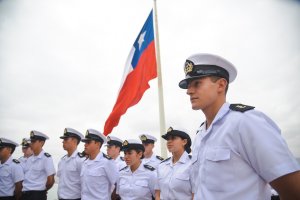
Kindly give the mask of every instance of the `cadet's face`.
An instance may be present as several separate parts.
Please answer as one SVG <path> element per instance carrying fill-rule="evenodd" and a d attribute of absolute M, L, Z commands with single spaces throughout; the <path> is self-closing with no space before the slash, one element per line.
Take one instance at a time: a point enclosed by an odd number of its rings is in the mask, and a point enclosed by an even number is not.
<path fill-rule="evenodd" d="M 77 140 L 75 138 L 69 137 L 68 138 L 64 138 L 62 144 L 63 142 L 63 148 L 64 150 L 68 150 L 74 146 L 74 140 Z"/>
<path fill-rule="evenodd" d="M 86 141 L 84 147 L 85 147 L 84 150 L 86 154 L 90 155 L 92 153 L 97 151 L 100 147 L 100 143 L 93 140 L 88 140 L 90 141 Z"/>
<path fill-rule="evenodd" d="M 187 142 L 187 140 L 183 140 L 183 139 L 177 136 L 170 136 L 167 141 L 167 145 L 168 151 L 172 153 L 184 150 L 184 147 Z"/>
<path fill-rule="evenodd" d="M 8 147 L 0 147 L 0 160 L 1 160 L 5 158 L 9 155 L 9 151 L 10 152 Z"/>
<path fill-rule="evenodd" d="M 137 153 L 137 151 L 135 150 L 127 150 L 129 151 L 125 151 L 124 154 L 124 159 L 127 165 L 129 166 L 137 164 L 139 162 L 140 162 L 142 156 L 142 152 Z"/>
<path fill-rule="evenodd" d="M 31 140 L 30 147 L 31 148 L 33 152 L 35 152 L 41 149 L 43 145 L 44 142 L 39 140 Z"/>
<path fill-rule="evenodd" d="M 217 100 L 218 94 L 218 81 L 214 83 L 210 78 L 211 77 L 205 77 L 194 80 L 192 80 L 189 84 L 187 89 L 187 93 L 190 97 L 190 101 L 192 105 L 192 109 L 197 110 L 202 109 L 200 110 L 204 110 L 210 106 Z"/>
<path fill-rule="evenodd" d="M 22 151 L 25 157 L 32 155 L 32 151 L 30 147 L 26 147 L 24 148 L 23 146 Z"/>
<path fill-rule="evenodd" d="M 113 146 L 107 146 L 107 152 L 108 156 L 112 157 L 113 158 L 114 158 L 119 154 L 120 148 L 115 146 L 116 145 L 111 145 Z"/>
<path fill-rule="evenodd" d="M 154 147 L 154 144 L 150 143 L 143 143 L 143 145 L 145 149 L 145 155 L 147 155 L 151 154 Z"/>

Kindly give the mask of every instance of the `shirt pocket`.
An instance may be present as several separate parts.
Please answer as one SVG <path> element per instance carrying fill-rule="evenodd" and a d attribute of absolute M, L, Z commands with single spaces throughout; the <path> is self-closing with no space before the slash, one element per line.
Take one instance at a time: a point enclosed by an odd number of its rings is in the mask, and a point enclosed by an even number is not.
<path fill-rule="evenodd" d="M 207 151 L 205 155 L 204 168 L 204 173 L 202 173 L 202 176 L 204 180 L 204 183 L 209 190 L 221 192 L 229 191 L 233 189 L 233 184 L 231 184 L 233 181 L 233 176 L 235 173 L 233 168 L 234 164 L 231 160 L 231 151 L 229 147 L 212 147 L 207 149 Z"/>
<path fill-rule="evenodd" d="M 0 175 L 1 183 L 2 181 L 5 185 L 5 183 L 9 183 L 11 179 L 9 170 L 7 169 L 1 169 L 0 171 Z"/>
<path fill-rule="evenodd" d="M 40 179 L 40 178 L 43 174 L 43 170 L 42 165 L 38 164 L 37 164 L 33 166 L 32 169 L 32 179 Z"/>

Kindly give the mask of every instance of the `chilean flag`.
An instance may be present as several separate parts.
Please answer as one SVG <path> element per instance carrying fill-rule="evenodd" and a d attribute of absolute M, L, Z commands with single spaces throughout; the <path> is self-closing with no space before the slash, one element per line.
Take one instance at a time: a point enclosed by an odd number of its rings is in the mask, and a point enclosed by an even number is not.
<path fill-rule="evenodd" d="M 128 108 L 138 103 L 142 97 L 145 91 L 150 87 L 148 83 L 151 80 L 157 77 L 157 69 L 155 51 L 154 35 L 153 22 L 153 12 L 151 11 L 145 23 L 135 41 L 128 57 L 123 77 L 121 86 L 117 100 L 115 104 L 111 113 L 105 123 L 103 135 L 107 135 L 112 132 L 112 129 L 117 126 L 122 115 L 125 114 Z"/>

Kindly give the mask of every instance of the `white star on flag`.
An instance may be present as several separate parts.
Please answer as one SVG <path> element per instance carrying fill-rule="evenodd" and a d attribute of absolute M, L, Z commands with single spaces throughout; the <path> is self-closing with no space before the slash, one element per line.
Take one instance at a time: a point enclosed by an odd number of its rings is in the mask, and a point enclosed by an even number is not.
<path fill-rule="evenodd" d="M 142 33 L 139 38 L 138 42 L 139 46 L 139 50 L 140 50 L 143 42 L 144 42 L 144 38 L 146 34 L 146 31 Z"/>

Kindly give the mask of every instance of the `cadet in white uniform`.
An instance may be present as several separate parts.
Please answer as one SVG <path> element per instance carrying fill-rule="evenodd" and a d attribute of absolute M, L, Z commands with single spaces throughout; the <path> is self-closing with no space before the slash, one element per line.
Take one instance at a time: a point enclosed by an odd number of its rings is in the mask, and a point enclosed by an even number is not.
<path fill-rule="evenodd" d="M 122 151 L 124 151 L 125 161 L 128 166 L 124 168 L 120 171 L 120 176 L 117 185 L 117 193 L 121 198 L 123 200 L 151 200 L 155 195 L 154 187 L 156 180 L 156 173 L 155 169 L 151 166 L 142 164 L 143 153 L 144 151 L 144 147 L 140 141 L 132 139 L 123 141 Z"/>
<path fill-rule="evenodd" d="M 18 144 L 15 142 L 11 140 L 4 138 L 0 138 L 0 162 L 1 160 L 0 169 L 0 200 L 19 200 L 21 195 L 22 182 L 24 178 L 23 170 L 18 160 L 12 158 L 12 155 L 15 149 Z"/>
<path fill-rule="evenodd" d="M 261 200 L 266 199 L 270 199 L 270 188 L 268 182 L 279 194 L 281 199 L 300 199 L 300 176 L 299 165 L 289 150 L 286 143 L 280 134 L 280 130 L 277 126 L 271 119 L 261 112 L 254 110 L 254 107 L 240 104 L 231 104 L 226 103 L 226 95 L 229 83 L 235 79 L 237 72 L 234 66 L 226 60 L 218 56 L 210 54 L 196 54 L 188 58 L 185 63 L 184 70 L 187 77 L 179 83 L 180 88 L 187 89 L 187 93 L 190 97 L 191 105 L 194 110 L 202 110 L 206 118 L 206 120 L 198 131 L 194 142 L 192 162 L 193 164 L 193 176 L 195 179 L 195 200 L 212 200 L 216 199 L 229 200 L 237 199 L 250 200 L 257 199 Z"/>
<path fill-rule="evenodd" d="M 66 155 L 59 161 L 57 175 L 59 178 L 58 188 L 57 193 L 58 191 L 58 197 L 60 200 L 64 199 L 73 200 L 81 200 L 81 184 L 80 177 L 82 165 L 86 159 L 84 155 L 83 155 L 77 151 L 77 147 L 81 140 L 84 136 L 78 131 L 74 129 L 70 128 L 64 128 L 64 135 L 60 137 L 63 141 L 63 148 L 67 151 L 67 155 Z"/>
<path fill-rule="evenodd" d="M 24 169 L 25 175 L 23 183 L 22 196 L 22 200 L 43 200 L 47 199 L 47 191 L 52 187 L 54 183 L 54 179 L 55 171 L 53 160 L 50 154 L 46 153 L 43 149 L 43 145 L 45 144 L 45 140 L 49 139 L 49 137 L 43 133 L 33 130 L 30 134 L 30 146 L 33 152 L 32 156 L 28 158 Z"/>
<path fill-rule="evenodd" d="M 122 145 L 123 141 L 119 138 L 114 136 L 107 136 L 107 155 L 112 158 L 115 162 L 117 166 L 118 170 L 122 169 L 127 166 L 126 165 L 126 164 L 123 157 L 121 157 L 120 152 Z"/>
<path fill-rule="evenodd" d="M 167 141 L 167 145 L 168 151 L 172 153 L 172 157 L 165 160 L 158 166 L 157 173 L 158 174 L 156 188 L 156 200 L 162 199 L 163 200 L 170 200 L 168 199 L 177 200 L 191 200 L 193 197 L 192 172 L 191 171 L 191 156 L 187 154 L 191 153 L 191 140 L 189 136 L 186 132 L 179 130 L 174 129 L 170 127 L 165 135 L 161 136 Z"/>
<path fill-rule="evenodd" d="M 88 129 L 86 133 L 85 139 L 81 140 L 85 143 L 85 153 L 89 155 L 89 157 L 84 163 L 82 167 L 81 176 L 81 184 L 82 188 L 81 197 L 82 200 L 106 200 L 111 199 L 112 186 L 115 185 L 118 178 L 118 171 L 116 166 L 113 160 L 109 157 L 100 151 L 102 144 L 106 142 L 106 138 L 103 134 L 96 130 L 92 129 Z"/>
<path fill-rule="evenodd" d="M 30 147 L 30 139 L 28 138 L 23 138 L 22 143 L 21 142 L 22 148 L 23 156 L 18 159 L 19 160 L 22 167 L 24 168 L 24 166 L 26 163 L 29 157 L 33 155 L 32 149 Z"/>
<path fill-rule="evenodd" d="M 157 140 L 154 136 L 147 134 L 141 134 L 143 135 L 139 135 L 140 141 L 141 139 L 143 146 L 144 144 L 145 151 L 144 153 L 143 164 L 146 164 L 151 166 L 155 168 L 164 160 L 162 157 L 155 155 L 153 151 L 154 145 L 154 144 Z"/>

